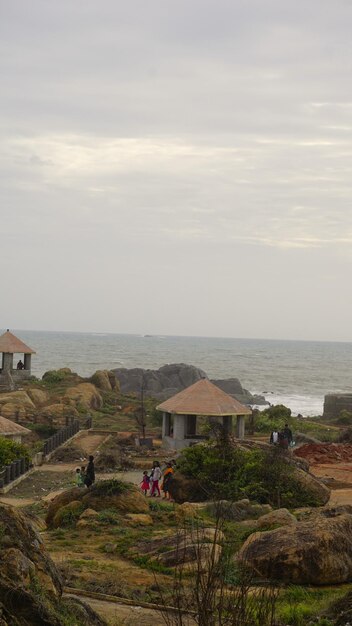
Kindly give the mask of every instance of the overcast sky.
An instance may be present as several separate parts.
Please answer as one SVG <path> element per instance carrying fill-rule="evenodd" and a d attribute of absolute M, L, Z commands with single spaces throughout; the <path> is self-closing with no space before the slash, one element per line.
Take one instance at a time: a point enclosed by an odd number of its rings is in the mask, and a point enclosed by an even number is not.
<path fill-rule="evenodd" d="M 352 340 L 352 37 L 352 2 L 348 0 L 159 0 L 0 0 L 0 90 L 1 278 L 0 327 L 37 329 L 332 340 Z"/>

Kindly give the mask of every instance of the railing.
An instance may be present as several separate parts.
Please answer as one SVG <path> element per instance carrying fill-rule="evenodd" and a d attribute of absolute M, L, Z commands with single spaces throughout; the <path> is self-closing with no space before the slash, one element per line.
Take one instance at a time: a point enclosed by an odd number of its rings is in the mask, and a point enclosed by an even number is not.
<path fill-rule="evenodd" d="M 43 449 L 43 456 L 46 456 L 60 446 L 77 433 L 80 429 L 80 425 L 79 420 L 74 420 L 73 422 L 60 430 L 44 442 Z M 27 472 L 30 466 L 28 459 L 22 458 L 14 461 L 0 470 L 0 490 Z M 88 429 L 92 428 L 92 416 L 88 415 L 85 424 L 84 428 Z"/>
<path fill-rule="evenodd" d="M 30 464 L 28 460 L 29 459 L 21 458 L 14 461 L 10 464 L 5 466 L 0 472 L 0 489 L 4 488 L 7 485 L 15 480 L 19 477 L 27 472 Z"/>
<path fill-rule="evenodd" d="M 46 456 L 64 443 L 79 431 L 80 427 L 79 420 L 74 420 L 71 424 L 63 428 L 48 439 L 44 442 L 43 449 L 43 455 Z"/>

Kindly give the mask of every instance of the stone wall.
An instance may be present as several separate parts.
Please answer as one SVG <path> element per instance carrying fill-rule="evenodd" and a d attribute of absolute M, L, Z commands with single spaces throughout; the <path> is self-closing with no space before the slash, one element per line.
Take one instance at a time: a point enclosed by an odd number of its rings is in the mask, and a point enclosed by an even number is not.
<path fill-rule="evenodd" d="M 327 419 L 337 418 L 340 415 L 341 411 L 346 410 L 352 413 L 352 393 L 345 393 L 343 394 L 331 394 L 325 395 L 324 400 L 324 404 L 323 417 Z"/>

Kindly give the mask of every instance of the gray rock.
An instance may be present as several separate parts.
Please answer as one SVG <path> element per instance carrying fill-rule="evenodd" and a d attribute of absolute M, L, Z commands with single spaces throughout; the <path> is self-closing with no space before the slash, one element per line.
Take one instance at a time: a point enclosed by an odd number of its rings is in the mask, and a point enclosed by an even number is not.
<path fill-rule="evenodd" d="M 201 369 L 194 366 L 180 363 L 164 365 L 157 370 L 153 370 L 138 368 L 129 369 L 125 368 L 114 369 L 113 371 L 120 384 L 120 389 L 122 393 L 133 393 L 140 394 L 142 385 L 143 384 L 145 395 L 154 397 L 159 400 L 164 400 L 169 398 L 203 378 L 207 378 L 206 373 Z M 230 395 L 234 397 L 243 404 L 268 404 L 263 396 L 253 396 L 250 392 L 243 388 L 240 382 L 237 378 L 232 378 L 228 379 L 218 379 L 210 381 Z"/>

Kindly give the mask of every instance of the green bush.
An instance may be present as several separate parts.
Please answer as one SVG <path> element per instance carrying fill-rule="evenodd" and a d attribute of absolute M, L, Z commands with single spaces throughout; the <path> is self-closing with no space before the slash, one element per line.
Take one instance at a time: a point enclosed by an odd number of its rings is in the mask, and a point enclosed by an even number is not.
<path fill-rule="evenodd" d="M 284 506 L 289 508 L 299 506 L 313 506 L 317 504 L 314 498 L 310 493 L 303 490 L 301 485 L 295 480 L 294 467 L 287 461 L 286 454 L 280 448 L 273 446 L 269 450 L 257 449 L 247 451 L 221 442 L 209 442 L 186 448 L 178 459 L 177 466 L 181 473 L 188 478 L 197 479 L 206 489 L 210 498 L 234 500 L 245 497 L 260 503 L 269 503 L 274 506 Z"/>
<path fill-rule="evenodd" d="M 291 409 L 290 409 L 284 405 L 280 404 L 279 405 L 271 406 L 263 410 L 262 415 L 268 416 L 268 417 L 272 419 L 277 419 L 277 418 L 288 421 L 287 420 L 291 417 Z"/>
<path fill-rule="evenodd" d="M 99 496 L 110 496 L 122 494 L 130 489 L 130 485 L 119 480 L 115 479 L 111 479 L 109 480 L 102 480 L 96 483 L 92 486 L 90 490 L 94 495 Z"/>
<path fill-rule="evenodd" d="M 23 457 L 30 461 L 30 456 L 27 448 L 23 445 L 6 438 L 0 436 L 0 468 L 1 468 L 13 462 L 13 461 Z"/>
<path fill-rule="evenodd" d="M 54 370 L 50 370 L 50 371 L 45 372 L 42 378 L 43 381 L 50 384 L 56 384 L 62 382 L 68 376 L 67 372 L 63 371 Z"/>
<path fill-rule="evenodd" d="M 58 429 L 53 426 L 49 424 L 28 424 L 27 427 L 29 429 L 33 432 L 37 434 L 41 439 L 47 439 L 56 433 Z"/>

